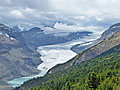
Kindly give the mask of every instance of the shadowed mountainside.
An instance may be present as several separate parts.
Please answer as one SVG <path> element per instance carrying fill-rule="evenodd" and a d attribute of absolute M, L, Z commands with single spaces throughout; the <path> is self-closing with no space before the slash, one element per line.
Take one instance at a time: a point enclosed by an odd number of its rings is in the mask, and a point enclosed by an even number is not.
<path fill-rule="evenodd" d="M 25 42 L 24 38 L 23 38 L 21 33 L 10 28 L 9 27 L 2 24 L 0 24 L 0 90 L 3 90 L 5 88 L 6 90 L 9 90 L 7 89 L 6 89 L 7 87 L 7 82 L 12 79 L 19 77 L 27 76 L 29 75 L 36 74 L 40 72 L 41 71 L 37 70 L 37 66 L 42 62 L 40 58 L 39 59 L 40 55 L 37 52 L 30 49 L 25 43 Z M 10 87 L 9 84 L 8 87 Z"/>

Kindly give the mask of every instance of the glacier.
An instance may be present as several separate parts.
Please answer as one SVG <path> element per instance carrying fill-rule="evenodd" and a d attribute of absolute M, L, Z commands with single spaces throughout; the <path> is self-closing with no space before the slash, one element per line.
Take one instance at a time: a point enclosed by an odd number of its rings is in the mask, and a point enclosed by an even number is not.
<path fill-rule="evenodd" d="M 37 48 L 37 50 L 40 54 L 41 56 L 40 58 L 42 59 L 43 63 L 42 63 L 36 68 L 40 70 L 40 73 L 36 75 L 33 75 L 25 77 L 17 78 L 10 81 L 7 83 L 9 84 L 13 87 L 17 87 L 24 83 L 24 82 L 33 78 L 40 77 L 45 75 L 49 69 L 58 64 L 64 63 L 71 59 L 72 58 L 78 54 L 74 52 L 71 49 L 72 46 L 78 44 L 90 41 L 96 40 L 96 38 L 99 38 L 98 35 L 94 34 L 91 36 L 87 36 L 81 39 L 76 40 L 65 43 L 57 44 L 53 45 L 41 46 Z"/>

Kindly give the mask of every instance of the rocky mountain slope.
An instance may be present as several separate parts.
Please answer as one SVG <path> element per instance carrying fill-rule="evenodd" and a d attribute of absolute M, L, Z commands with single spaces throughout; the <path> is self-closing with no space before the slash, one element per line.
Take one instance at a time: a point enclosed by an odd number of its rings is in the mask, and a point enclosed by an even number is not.
<path fill-rule="evenodd" d="M 84 43 L 75 45 L 70 49 L 72 50 L 77 53 L 78 53 L 78 54 L 87 49 L 95 45 L 100 42 L 106 38 L 110 36 L 116 32 L 120 30 L 120 23 L 117 23 L 109 27 L 109 29 L 104 32 L 103 33 L 100 38 L 94 41 Z"/>
<path fill-rule="evenodd" d="M 64 69 L 74 65 L 76 65 L 84 61 L 89 60 L 96 57 L 106 51 L 120 44 L 120 29 L 117 29 L 117 32 L 116 32 L 110 36 L 109 36 L 99 43 L 93 46 L 82 52 L 75 57 L 69 61 L 63 64 L 59 65 L 58 65 L 54 67 L 50 70 L 49 69 L 49 73 L 51 73 Z"/>
<path fill-rule="evenodd" d="M 12 79 L 19 77 L 21 77 L 33 74 L 35 74 L 41 72 L 37 70 L 36 67 L 42 62 L 39 57 L 41 56 L 35 51 L 34 51 L 27 47 L 27 44 L 26 46 L 25 41 L 23 37 L 22 38 L 22 34 L 17 31 L 14 30 L 2 24 L 0 24 L 0 90 L 10 90 L 7 87 L 7 82 Z"/>
<path fill-rule="evenodd" d="M 50 27 L 46 27 L 42 28 L 35 27 L 31 29 L 28 31 L 26 31 L 22 32 L 22 34 L 26 41 L 27 45 L 28 45 L 32 48 L 34 49 L 38 47 L 39 46 L 47 45 L 51 45 L 55 44 L 64 43 L 68 41 L 75 40 L 81 38 L 83 38 L 85 36 L 90 36 L 88 35 L 92 34 L 92 32 L 86 31 L 69 32 L 61 31 L 62 30 L 57 30 L 54 28 Z"/>

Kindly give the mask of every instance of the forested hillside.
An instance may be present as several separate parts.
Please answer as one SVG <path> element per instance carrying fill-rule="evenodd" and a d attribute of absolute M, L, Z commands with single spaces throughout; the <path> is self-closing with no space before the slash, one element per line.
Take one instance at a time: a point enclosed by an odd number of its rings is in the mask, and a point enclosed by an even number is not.
<path fill-rule="evenodd" d="M 24 83 L 20 88 L 16 89 L 17 90 L 120 90 L 120 70 L 120 45 L 117 46 L 111 49 L 106 52 L 105 52 L 97 57 L 88 61 L 85 61 L 79 64 L 80 65 L 73 66 L 65 70 L 51 74 L 46 75 L 42 78 L 37 78 Z"/>

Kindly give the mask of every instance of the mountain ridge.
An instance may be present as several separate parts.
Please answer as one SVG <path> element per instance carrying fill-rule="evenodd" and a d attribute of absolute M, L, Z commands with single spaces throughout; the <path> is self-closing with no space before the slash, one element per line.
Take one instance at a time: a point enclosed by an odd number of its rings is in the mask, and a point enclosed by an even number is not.
<path fill-rule="evenodd" d="M 27 31 L 23 31 L 22 34 L 26 41 L 26 44 L 30 47 L 34 49 L 35 49 L 39 46 L 50 45 L 56 44 L 63 43 L 73 40 L 80 39 L 80 38 L 84 38 L 84 36 L 90 36 L 92 33 L 93 32 L 85 31 L 69 32 L 60 32 L 60 29 L 58 33 L 56 30 L 56 29 L 50 27 L 46 27 L 42 28 L 35 27 Z"/>
<path fill-rule="evenodd" d="M 9 27 L 2 24 L 0 24 L 0 69 L 1 67 L 0 72 L 0 76 L 1 80 L 0 84 L 0 88 L 2 87 L 3 90 L 4 90 L 5 87 L 5 90 L 6 90 L 6 85 L 10 86 L 6 83 L 10 80 L 15 78 L 20 77 L 26 76 L 39 73 L 41 71 L 37 70 L 37 66 L 42 62 L 40 58 L 39 59 L 40 55 L 35 51 L 34 51 L 28 47 L 25 43 L 25 41 L 20 32 L 16 31 L 13 29 Z M 4 84 L 5 86 L 3 89 Z"/>
<path fill-rule="evenodd" d="M 110 36 L 116 32 L 120 30 L 120 23 L 115 23 L 117 24 L 112 25 L 106 30 L 103 32 L 100 38 L 94 41 L 90 41 L 93 43 L 86 42 L 87 45 L 84 45 L 86 43 L 74 45 L 71 49 L 73 51 L 79 54 L 80 53 L 85 50 L 95 45 L 100 42 L 106 38 Z M 88 43 L 89 44 L 87 44 L 87 43 Z"/>

